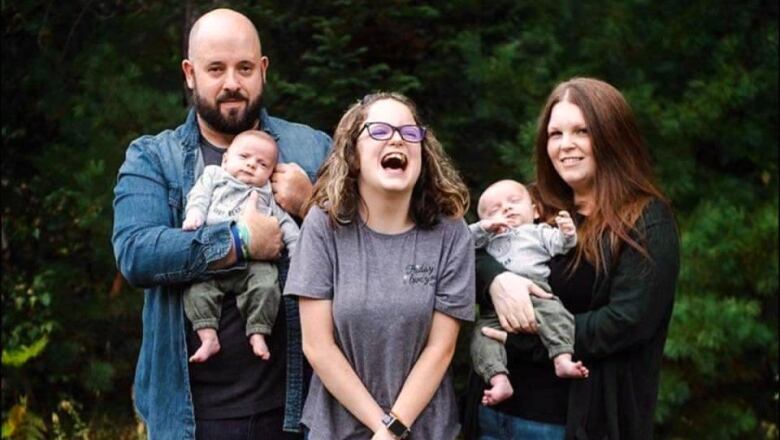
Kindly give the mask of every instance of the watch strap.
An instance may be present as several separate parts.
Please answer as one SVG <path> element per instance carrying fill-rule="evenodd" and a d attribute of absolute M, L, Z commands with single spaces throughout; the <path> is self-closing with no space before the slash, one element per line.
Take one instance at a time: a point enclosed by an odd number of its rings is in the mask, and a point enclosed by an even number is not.
<path fill-rule="evenodd" d="M 403 440 L 408 438 L 410 433 L 409 428 L 395 416 L 392 412 L 388 412 L 382 417 L 382 422 L 391 434 L 398 439 Z"/>

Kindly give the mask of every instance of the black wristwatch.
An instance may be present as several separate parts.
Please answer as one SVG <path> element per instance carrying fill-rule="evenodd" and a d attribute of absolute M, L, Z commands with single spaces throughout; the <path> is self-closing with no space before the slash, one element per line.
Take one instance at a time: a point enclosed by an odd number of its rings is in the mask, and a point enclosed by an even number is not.
<path fill-rule="evenodd" d="M 392 412 L 388 412 L 383 416 L 382 421 L 385 427 L 389 430 L 392 435 L 398 439 L 403 440 L 408 438 L 410 433 L 409 428 L 400 421 Z"/>

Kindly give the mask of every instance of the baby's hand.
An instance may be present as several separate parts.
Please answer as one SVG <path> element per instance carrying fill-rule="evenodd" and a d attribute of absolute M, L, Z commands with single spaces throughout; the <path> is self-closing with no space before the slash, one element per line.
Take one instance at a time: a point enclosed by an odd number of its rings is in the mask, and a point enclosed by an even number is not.
<path fill-rule="evenodd" d="M 573 221 L 570 215 L 567 211 L 563 210 L 558 213 L 555 219 L 555 221 L 558 227 L 564 235 L 571 236 L 576 234 L 576 229 Z"/>
<path fill-rule="evenodd" d="M 183 223 L 182 228 L 184 230 L 194 230 L 198 228 L 203 224 L 204 220 L 203 215 L 199 213 L 191 212 L 193 213 L 188 214 Z"/>
<path fill-rule="evenodd" d="M 493 233 L 502 233 L 507 230 L 508 226 L 503 220 L 496 220 L 484 219 L 480 221 L 480 226 L 486 231 Z"/>

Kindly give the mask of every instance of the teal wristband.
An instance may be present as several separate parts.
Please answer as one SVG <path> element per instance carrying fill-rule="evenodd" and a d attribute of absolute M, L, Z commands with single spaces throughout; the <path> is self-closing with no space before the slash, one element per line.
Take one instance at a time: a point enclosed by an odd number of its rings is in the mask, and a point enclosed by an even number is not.
<path fill-rule="evenodd" d="M 249 251 L 250 235 L 249 231 L 246 225 L 240 222 L 236 224 L 236 225 L 241 243 L 241 248 L 243 255 L 246 259 L 249 259 L 250 255 Z"/>
<path fill-rule="evenodd" d="M 244 262 L 245 258 L 243 251 L 243 247 L 236 224 L 231 224 L 230 231 L 232 239 L 233 247 L 235 251 L 238 263 Z"/>

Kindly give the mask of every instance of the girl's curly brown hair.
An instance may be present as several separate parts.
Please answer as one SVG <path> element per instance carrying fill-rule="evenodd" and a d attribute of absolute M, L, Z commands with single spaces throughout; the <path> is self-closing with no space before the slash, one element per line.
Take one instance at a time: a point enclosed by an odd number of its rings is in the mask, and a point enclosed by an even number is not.
<path fill-rule="evenodd" d="M 332 225 L 347 224 L 354 220 L 363 201 L 359 193 L 357 184 L 360 171 L 357 144 L 358 136 L 363 127 L 370 106 L 379 100 L 393 99 L 408 107 L 417 125 L 423 125 L 420 119 L 414 103 L 407 97 L 397 93 L 380 92 L 368 95 L 350 107 L 342 117 L 335 130 L 332 149 L 318 173 L 318 178 L 306 208 L 316 205 L 328 214 Z M 428 129 L 421 144 L 422 167 L 420 175 L 414 187 L 411 200 L 410 215 L 415 224 L 424 228 L 429 228 L 436 224 L 440 216 L 455 217 L 462 217 L 468 208 L 469 196 L 467 189 L 451 161 L 434 135 L 432 130 Z"/>

